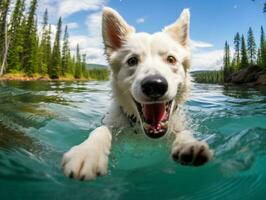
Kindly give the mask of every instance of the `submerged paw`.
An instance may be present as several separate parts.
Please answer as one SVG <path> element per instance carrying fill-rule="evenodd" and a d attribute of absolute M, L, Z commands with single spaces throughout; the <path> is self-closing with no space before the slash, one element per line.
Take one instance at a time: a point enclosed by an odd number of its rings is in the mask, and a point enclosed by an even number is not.
<path fill-rule="evenodd" d="M 172 154 L 172 158 L 176 161 L 183 165 L 188 165 L 199 166 L 204 164 L 210 160 L 212 160 L 211 159 L 213 155 L 212 151 L 209 149 L 208 145 L 204 142 L 192 142 L 194 143 L 180 144 L 173 148 Z"/>

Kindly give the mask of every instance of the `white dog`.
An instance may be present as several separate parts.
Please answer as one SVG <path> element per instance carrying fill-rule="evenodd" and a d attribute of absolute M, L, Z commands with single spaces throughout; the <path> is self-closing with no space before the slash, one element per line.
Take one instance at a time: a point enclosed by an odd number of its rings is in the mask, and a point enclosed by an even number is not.
<path fill-rule="evenodd" d="M 90 180 L 107 173 L 108 159 L 111 147 L 112 135 L 113 128 L 130 126 L 131 122 L 139 125 L 145 134 L 151 138 L 160 138 L 168 132 L 175 136 L 172 148 L 172 158 L 183 165 L 189 165 L 198 166 L 204 164 L 212 158 L 212 153 L 207 144 L 196 140 L 190 131 L 185 129 L 184 123 L 185 121 L 177 108 L 185 99 L 190 82 L 190 77 L 188 71 L 190 61 L 189 38 L 189 30 L 190 14 L 188 9 L 185 9 L 178 20 L 173 24 L 167 27 L 161 32 L 150 35 L 146 33 L 136 33 L 133 27 L 129 26 L 121 16 L 114 10 L 110 8 L 104 8 L 102 19 L 102 31 L 106 54 L 112 71 L 112 83 L 113 101 L 110 110 L 103 120 L 104 125 L 94 130 L 83 143 L 72 148 L 65 154 L 62 161 L 62 165 L 65 175 L 80 180 Z"/>

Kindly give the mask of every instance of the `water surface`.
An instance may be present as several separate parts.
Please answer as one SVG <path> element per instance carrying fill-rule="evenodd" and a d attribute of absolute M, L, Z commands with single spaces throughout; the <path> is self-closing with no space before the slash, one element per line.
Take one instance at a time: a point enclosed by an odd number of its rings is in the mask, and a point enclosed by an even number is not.
<path fill-rule="evenodd" d="M 172 161 L 169 152 L 169 141 L 159 141 L 150 140 L 141 134 L 121 133 L 114 138 L 112 152 L 110 159 L 108 175 L 91 182 L 78 182 L 64 177 L 60 167 L 61 158 L 64 152 L 74 145 L 78 144 L 88 137 L 89 132 L 101 124 L 101 119 L 106 111 L 111 98 L 110 88 L 108 82 L 0 82 L 0 199 L 88 199 L 92 200 L 111 199 L 179 199 L 183 200 L 214 199 L 266 199 L 266 90 L 198 84 L 193 86 L 190 97 L 184 108 L 190 118 L 191 126 L 197 137 L 208 142 L 215 151 L 215 159 L 208 164 L 199 168 L 181 166 Z"/>

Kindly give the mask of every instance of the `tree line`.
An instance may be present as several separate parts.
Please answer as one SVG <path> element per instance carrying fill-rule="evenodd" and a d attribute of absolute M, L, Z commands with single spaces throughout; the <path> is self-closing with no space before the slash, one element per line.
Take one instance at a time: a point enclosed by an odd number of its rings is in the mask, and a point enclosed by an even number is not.
<path fill-rule="evenodd" d="M 260 44 L 257 46 L 252 28 L 250 27 L 247 33 L 247 40 L 246 40 L 244 35 L 242 34 L 241 36 L 238 32 L 234 37 L 234 54 L 235 55 L 231 56 L 230 47 L 227 41 L 225 42 L 224 53 L 224 58 L 223 65 L 224 65 L 222 69 L 224 73 L 225 81 L 226 82 L 231 73 L 238 72 L 241 70 L 250 66 L 256 66 L 262 70 L 266 69 L 266 46 L 265 33 L 263 27 L 261 26 Z"/>
<path fill-rule="evenodd" d="M 204 71 L 196 72 L 192 72 L 192 76 L 195 82 L 200 83 L 216 84 L 220 84 L 224 83 L 224 74 L 222 70 L 218 70 L 214 71 Z"/>
<path fill-rule="evenodd" d="M 229 41 L 225 41 L 224 49 L 223 64 L 221 70 L 215 71 L 207 71 L 195 73 L 193 75 L 196 82 L 207 83 L 223 83 L 230 82 L 231 75 L 239 72 L 239 71 L 252 66 L 261 70 L 266 70 L 266 41 L 264 29 L 261 25 L 260 42 L 258 46 L 257 46 L 255 38 L 254 33 L 251 27 L 248 30 L 247 35 L 247 39 L 245 39 L 245 35 L 238 32 L 235 35 L 233 41 L 233 56 L 232 54 L 230 46 L 228 42 Z"/>
<path fill-rule="evenodd" d="M 67 24 L 64 28 L 61 16 L 58 20 L 54 41 L 52 41 L 51 36 L 52 35 L 51 26 L 48 21 L 48 9 L 45 10 L 43 17 L 41 30 L 38 32 L 37 9 L 38 0 L 31 0 L 29 7 L 27 9 L 25 0 L 16 0 L 13 10 L 11 10 L 11 0 L 1 0 L 0 5 L 0 77 L 6 73 L 25 73 L 27 76 L 31 77 L 37 74 L 41 76 L 48 76 L 52 79 L 57 79 L 61 77 L 72 77 L 77 79 L 84 78 L 90 78 L 86 65 L 86 54 L 82 54 L 80 51 L 79 44 L 77 44 L 75 55 L 72 55 L 70 50 L 68 29 Z M 98 70 L 97 74 L 101 75 L 106 73 L 105 70 Z M 64 29 L 62 34 L 63 27 Z"/>
<path fill-rule="evenodd" d="M 230 82 L 230 76 L 234 73 L 236 73 L 243 69 L 244 69 L 252 65 L 256 68 L 266 71 L 266 46 L 265 35 L 263 27 L 261 27 L 260 43 L 258 49 L 257 47 L 252 29 L 253 28 L 249 28 L 247 36 L 247 43 L 244 36 L 245 35 L 241 35 L 237 32 L 234 38 L 234 54 L 231 58 L 231 50 L 228 42 L 226 40 L 224 50 L 223 66 L 221 70 L 215 71 L 204 71 L 191 73 L 195 81 L 201 83 L 223 83 Z M 263 5 L 263 13 L 266 13 L 266 0 Z M 251 0 L 254 1 L 256 0 Z"/>

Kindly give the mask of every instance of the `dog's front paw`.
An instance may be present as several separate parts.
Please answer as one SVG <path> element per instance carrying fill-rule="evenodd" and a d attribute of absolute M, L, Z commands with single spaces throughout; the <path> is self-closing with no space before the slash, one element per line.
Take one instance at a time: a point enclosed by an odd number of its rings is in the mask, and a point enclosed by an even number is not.
<path fill-rule="evenodd" d="M 183 165 L 188 165 L 199 166 L 204 164 L 210 160 L 212 159 L 213 153 L 209 148 L 207 143 L 203 142 L 196 141 L 196 142 L 189 143 L 179 144 L 174 147 L 173 146 L 172 155 L 173 159 Z"/>
<path fill-rule="evenodd" d="M 80 145 L 74 147 L 64 154 L 62 161 L 62 167 L 64 170 L 64 174 L 69 177 L 72 178 L 79 180 L 90 180 L 94 179 L 98 176 L 107 174 L 108 160 L 108 153 L 96 148 L 97 147 L 89 147 Z"/>

